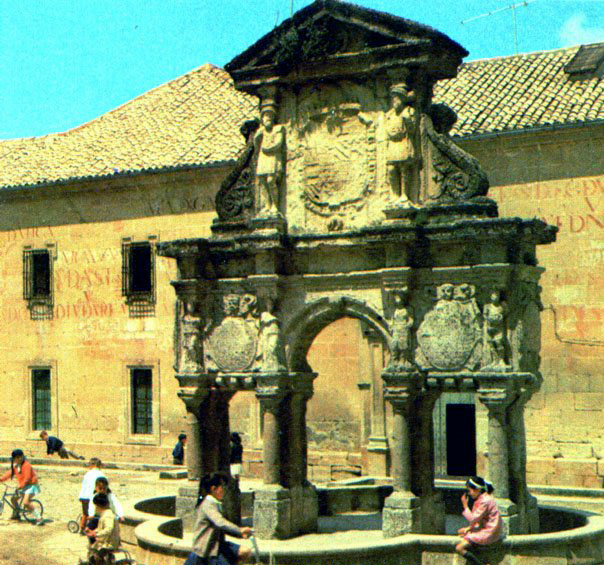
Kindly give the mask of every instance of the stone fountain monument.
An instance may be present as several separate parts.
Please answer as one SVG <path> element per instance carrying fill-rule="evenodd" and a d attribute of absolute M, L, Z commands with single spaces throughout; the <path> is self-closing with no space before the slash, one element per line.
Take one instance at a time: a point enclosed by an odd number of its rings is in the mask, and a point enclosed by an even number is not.
<path fill-rule="evenodd" d="M 444 534 L 444 507 L 434 486 L 432 410 L 441 392 L 473 392 L 488 409 L 488 476 L 495 483 L 499 506 L 511 533 L 536 533 L 539 525 L 535 501 L 526 488 L 523 409 L 539 386 L 540 292 L 536 245 L 554 242 L 556 229 L 536 219 L 499 218 L 496 203 L 487 197 L 488 180 L 477 161 L 454 143 L 448 134 L 457 117 L 449 107 L 431 102 L 434 83 L 455 76 L 466 50 L 439 31 L 411 21 L 334 0 L 317 0 L 274 29 L 227 65 L 236 88 L 258 96 L 260 119 L 243 124 L 246 147 L 217 195 L 212 237 L 163 242 L 159 252 L 178 261 L 178 280 L 173 282 L 178 300 L 176 370 L 181 396 L 192 423 L 190 476 L 228 468 L 229 400 L 238 390 L 254 391 L 262 407 L 264 484 L 255 494 L 253 522 L 258 537 L 286 538 L 317 530 L 317 494 L 307 479 L 306 407 L 316 375 L 306 361 L 306 353 L 319 330 L 344 315 L 362 320 L 388 343 L 390 362 L 383 372 L 385 396 L 394 412 L 392 456 L 394 488 L 383 509 L 383 533 L 389 537 L 408 532 Z"/>

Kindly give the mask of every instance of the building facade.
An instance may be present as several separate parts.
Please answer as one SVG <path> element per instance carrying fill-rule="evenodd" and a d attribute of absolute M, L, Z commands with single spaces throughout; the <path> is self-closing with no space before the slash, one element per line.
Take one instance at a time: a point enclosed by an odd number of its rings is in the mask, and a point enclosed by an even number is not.
<path fill-rule="evenodd" d="M 0 142 L 0 201 L 4 210 L 0 224 L 1 316 L 5 328 L 0 343 L 3 361 L 0 380 L 9 397 L 0 412 L 0 449 L 7 453 L 18 446 L 33 456 L 45 452 L 38 433 L 45 428 L 87 456 L 169 463 L 176 436 L 188 426 L 174 374 L 174 300 L 170 282 L 176 278 L 175 264 L 154 254 L 158 241 L 208 236 L 214 216 L 214 198 L 245 143 L 238 128 L 257 115 L 257 100 L 234 90 L 227 72 L 206 64 L 72 131 L 35 138 Z M 541 389 L 527 405 L 528 483 L 601 487 L 604 476 L 604 297 L 604 150 L 604 44 L 465 63 L 456 78 L 438 83 L 434 100 L 450 105 L 459 115 L 452 131 L 457 143 L 479 160 L 492 182 L 489 196 L 497 201 L 502 215 L 540 218 L 559 227 L 558 242 L 541 250 L 537 261 L 547 269 L 543 282 Z M 382 396 L 381 371 L 386 362 L 383 343 L 356 319 L 342 317 L 317 335 L 307 362 L 319 374 L 308 410 L 311 481 L 366 473 L 388 475 L 391 416 Z M 461 393 L 443 397 L 435 409 L 437 471 L 442 476 L 466 475 L 477 469 L 466 463 L 474 454 L 480 472 L 484 467 L 486 413 Z M 239 393 L 231 402 L 231 429 L 242 432 L 246 451 L 246 473 L 257 474 L 261 467 L 260 410 L 253 394 Z"/>

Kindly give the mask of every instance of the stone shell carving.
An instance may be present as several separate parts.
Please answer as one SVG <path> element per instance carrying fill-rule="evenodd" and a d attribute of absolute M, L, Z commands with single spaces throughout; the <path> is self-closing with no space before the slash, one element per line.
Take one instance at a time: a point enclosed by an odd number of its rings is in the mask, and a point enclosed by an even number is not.
<path fill-rule="evenodd" d="M 433 307 L 424 317 L 417 331 L 417 338 L 416 361 L 420 367 L 451 371 L 464 368 L 475 369 L 480 362 L 482 347 L 482 331 L 479 308 L 474 297 L 474 287 L 468 284 L 456 285 L 446 283 L 437 287 L 437 300 Z"/>

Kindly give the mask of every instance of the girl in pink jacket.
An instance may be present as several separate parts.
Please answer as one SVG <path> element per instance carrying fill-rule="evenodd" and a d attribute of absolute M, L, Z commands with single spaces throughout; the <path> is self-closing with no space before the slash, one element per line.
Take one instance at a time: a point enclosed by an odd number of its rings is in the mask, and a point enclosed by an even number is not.
<path fill-rule="evenodd" d="M 464 508 L 463 515 L 469 522 L 468 526 L 460 529 L 458 533 L 463 539 L 457 545 L 455 549 L 460 554 L 465 557 L 467 561 L 476 565 L 483 565 L 474 552 L 477 546 L 486 546 L 501 540 L 504 536 L 503 522 L 495 500 L 491 495 L 494 489 L 492 484 L 486 481 L 482 477 L 474 476 L 466 482 L 467 493 L 464 493 L 461 499 Z M 468 494 L 474 501 L 471 511 L 468 504 Z"/>

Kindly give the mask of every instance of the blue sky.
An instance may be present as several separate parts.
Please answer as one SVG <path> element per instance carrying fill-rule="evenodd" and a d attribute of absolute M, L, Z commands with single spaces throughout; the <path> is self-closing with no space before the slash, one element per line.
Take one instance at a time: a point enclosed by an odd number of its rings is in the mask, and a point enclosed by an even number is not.
<path fill-rule="evenodd" d="M 0 0 L 0 139 L 34 136 L 67 130 L 87 122 L 145 92 L 207 62 L 222 66 L 290 15 L 291 0 Z M 428 24 L 447 34 L 471 52 L 467 60 L 507 55 L 515 52 L 513 14 L 516 14 L 519 53 L 537 51 L 604 40 L 604 0 L 531 0 L 516 2 L 518 8 L 498 11 L 515 3 L 510 0 L 356 0 L 357 4 Z M 306 0 L 293 0 L 294 12 L 312 2 Z M 492 13 L 466 23 L 461 21 Z"/>

